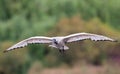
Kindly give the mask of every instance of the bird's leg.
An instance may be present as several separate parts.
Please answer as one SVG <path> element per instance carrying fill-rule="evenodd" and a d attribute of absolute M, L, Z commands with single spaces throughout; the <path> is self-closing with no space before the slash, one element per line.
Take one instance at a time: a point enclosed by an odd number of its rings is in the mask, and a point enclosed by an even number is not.
<path fill-rule="evenodd" d="M 64 49 L 60 49 L 59 51 L 60 53 L 64 53 L 66 51 Z"/>
<path fill-rule="evenodd" d="M 62 50 L 63 54 L 65 51 L 63 48 Z"/>
<path fill-rule="evenodd" d="M 59 52 L 62 53 L 62 50 L 60 48 Z"/>
<path fill-rule="evenodd" d="M 65 52 L 64 47 L 64 46 L 61 47 L 63 48 L 59 50 L 60 53 L 64 53 Z"/>
<path fill-rule="evenodd" d="M 66 51 L 64 49 L 60 50 L 62 49 L 59 50 L 60 53 L 64 53 Z"/>

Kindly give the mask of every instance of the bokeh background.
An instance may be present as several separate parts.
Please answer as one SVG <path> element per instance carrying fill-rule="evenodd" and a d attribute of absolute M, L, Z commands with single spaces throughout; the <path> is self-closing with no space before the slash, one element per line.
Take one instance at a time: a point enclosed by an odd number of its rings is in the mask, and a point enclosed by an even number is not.
<path fill-rule="evenodd" d="M 120 42 L 119 44 L 120 38 L 120 0 L 0 0 L 0 74 L 120 74 Z M 40 44 L 36 44 L 30 45 L 27 47 L 6 53 L 3 53 L 3 50 L 5 50 L 9 47 L 18 42 L 24 39 L 28 38 L 32 36 L 41 36 L 41 35 L 53 37 L 51 36 L 61 36 L 68 35 L 73 33 L 77 33 L 79 32 L 86 32 L 104 35 L 112 38 L 118 40 L 118 42 L 117 43 L 113 42 L 96 42 L 88 40 L 72 43 L 66 44 L 71 48 L 64 54 L 60 54 L 57 49 L 52 48 L 48 48 L 48 45 Z"/>

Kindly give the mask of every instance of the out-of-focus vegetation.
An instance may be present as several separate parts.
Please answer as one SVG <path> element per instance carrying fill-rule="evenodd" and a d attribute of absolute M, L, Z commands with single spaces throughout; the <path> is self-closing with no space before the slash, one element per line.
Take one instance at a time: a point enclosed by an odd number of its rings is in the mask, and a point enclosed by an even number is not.
<path fill-rule="evenodd" d="M 2 51 L 19 41 L 26 38 L 33 36 L 45 35 L 46 36 L 55 36 L 66 35 L 78 32 L 87 32 L 105 35 L 118 40 L 119 42 L 120 34 L 120 20 L 119 22 L 120 16 L 120 1 L 118 0 L 66 0 L 0 0 L 0 51 L 1 49 L 0 56 L 0 74 L 25 74 L 36 60 L 42 63 L 43 66 L 51 67 L 54 66 L 58 66 L 62 64 L 66 64 L 70 66 L 76 64 L 77 61 L 81 62 L 82 61 L 92 64 L 97 65 L 102 65 L 108 60 L 111 58 L 117 57 L 115 59 L 119 60 L 120 56 L 119 54 L 120 50 L 120 44 L 116 43 L 108 42 L 92 42 L 88 40 L 79 42 L 71 43 L 67 45 L 70 47 L 70 50 L 66 51 L 66 54 L 62 55 L 56 50 L 51 48 L 48 48 L 47 45 L 39 44 L 41 45 L 30 45 L 27 47 L 20 50 L 14 51 L 7 53 L 3 54 Z"/>

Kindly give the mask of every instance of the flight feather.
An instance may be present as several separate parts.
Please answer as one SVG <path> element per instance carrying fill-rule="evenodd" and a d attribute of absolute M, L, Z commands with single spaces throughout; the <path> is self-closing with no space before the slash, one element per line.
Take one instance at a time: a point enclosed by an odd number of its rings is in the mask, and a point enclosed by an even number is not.
<path fill-rule="evenodd" d="M 22 41 L 19 42 L 11 47 L 4 51 L 5 52 L 18 48 L 21 48 L 27 46 L 28 44 L 41 43 L 52 43 L 52 39 L 48 37 L 37 36 L 35 37 L 31 37 Z"/>
<path fill-rule="evenodd" d="M 77 41 L 88 39 L 95 41 L 116 41 L 108 37 L 100 35 L 88 33 L 75 33 L 77 34 L 72 34 L 65 37 L 64 40 L 64 41 L 68 43 L 68 42 L 72 42 Z"/>

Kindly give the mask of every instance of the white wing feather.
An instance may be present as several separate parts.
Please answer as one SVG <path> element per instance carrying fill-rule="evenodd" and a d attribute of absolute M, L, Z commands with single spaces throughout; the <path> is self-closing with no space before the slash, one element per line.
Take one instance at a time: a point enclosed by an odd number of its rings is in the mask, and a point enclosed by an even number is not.
<path fill-rule="evenodd" d="M 77 34 L 72 34 L 65 37 L 64 40 L 66 42 L 70 42 L 77 41 L 81 40 L 90 39 L 94 41 L 116 41 L 108 37 L 100 35 L 88 33 L 75 33 Z"/>
<path fill-rule="evenodd" d="M 18 48 L 21 48 L 27 46 L 28 44 L 37 43 L 51 43 L 52 41 L 52 39 L 48 37 L 37 36 L 35 37 L 31 37 L 22 41 L 20 41 L 20 42 L 16 44 L 4 51 L 5 52 Z"/>

